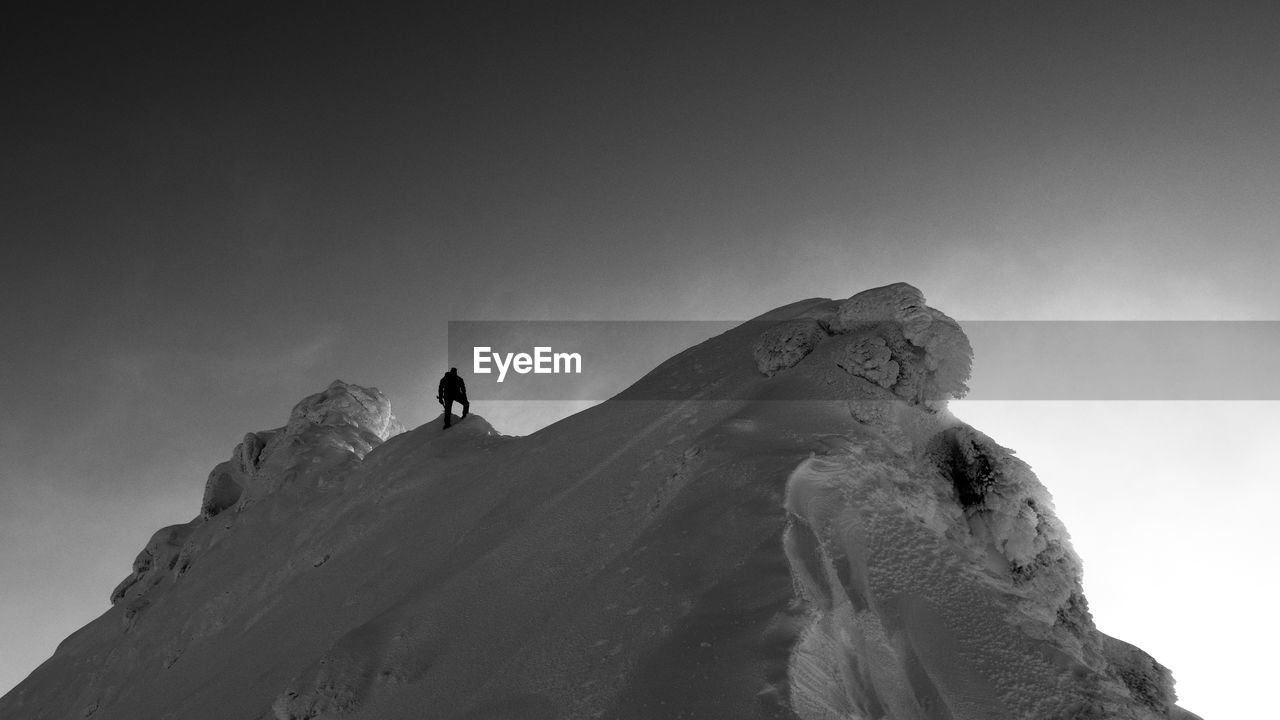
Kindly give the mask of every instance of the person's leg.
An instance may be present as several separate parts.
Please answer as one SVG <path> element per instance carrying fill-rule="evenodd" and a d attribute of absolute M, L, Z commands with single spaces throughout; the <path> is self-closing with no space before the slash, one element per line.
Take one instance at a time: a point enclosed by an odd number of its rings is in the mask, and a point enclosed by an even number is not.
<path fill-rule="evenodd" d="M 451 424 L 451 416 L 453 401 L 450 397 L 444 400 L 444 428 L 449 428 Z"/>

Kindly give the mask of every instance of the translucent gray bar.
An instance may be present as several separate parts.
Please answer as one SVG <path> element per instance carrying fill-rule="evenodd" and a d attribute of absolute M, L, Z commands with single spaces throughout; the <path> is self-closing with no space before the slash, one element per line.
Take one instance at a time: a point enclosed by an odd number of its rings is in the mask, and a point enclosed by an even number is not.
<path fill-rule="evenodd" d="M 960 321 L 975 351 L 968 398 L 978 400 L 1280 400 L 1280 321 Z M 718 382 L 716 377 L 682 369 L 681 362 L 694 363 L 700 354 L 737 374 L 755 367 L 752 351 L 755 338 L 774 322 L 684 321 L 454 321 L 449 323 L 449 359 L 465 378 L 472 399 L 509 400 L 605 400 L 623 391 L 663 362 L 708 339 L 709 345 L 676 359 L 662 381 L 640 382 L 623 396 L 636 400 L 733 399 L 758 396 L 760 387 Z M 476 372 L 477 348 L 489 348 L 481 367 L 490 373 Z M 811 395 L 792 398 L 771 393 L 769 399 L 814 399 Z M 498 382 L 503 361 L 508 362 L 502 382 Z M 578 373 L 570 364 L 574 355 L 578 357 Z M 519 354 L 529 355 L 527 364 L 520 361 Z"/>

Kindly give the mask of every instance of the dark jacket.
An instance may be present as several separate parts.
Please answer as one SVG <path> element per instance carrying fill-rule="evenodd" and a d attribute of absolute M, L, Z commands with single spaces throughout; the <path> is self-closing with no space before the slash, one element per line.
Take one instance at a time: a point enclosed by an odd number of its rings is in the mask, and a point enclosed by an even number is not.
<path fill-rule="evenodd" d="M 438 393 L 438 399 L 466 399 L 466 389 L 465 384 L 461 376 L 451 372 L 444 374 L 439 384 Z"/>

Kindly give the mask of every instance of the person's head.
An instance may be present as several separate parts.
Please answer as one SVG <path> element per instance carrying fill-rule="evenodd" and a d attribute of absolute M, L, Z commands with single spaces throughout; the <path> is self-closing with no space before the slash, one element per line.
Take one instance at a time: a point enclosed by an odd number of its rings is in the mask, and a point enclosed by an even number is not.
<path fill-rule="evenodd" d="M 450 374 L 455 375 L 457 374 L 457 368 L 455 367 L 451 367 L 449 371 Z"/>

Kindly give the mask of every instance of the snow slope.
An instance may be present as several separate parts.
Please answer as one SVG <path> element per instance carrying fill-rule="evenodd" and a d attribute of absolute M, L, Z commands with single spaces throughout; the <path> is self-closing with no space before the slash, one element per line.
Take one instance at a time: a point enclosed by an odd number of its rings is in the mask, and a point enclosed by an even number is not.
<path fill-rule="evenodd" d="M 1169 673 L 1139 650 L 1096 632 L 1080 589 L 1080 567 L 1045 489 L 1013 454 L 947 413 L 945 399 L 963 393 L 970 355 L 961 329 L 906 284 L 860 293 L 847 301 L 810 300 L 788 305 L 679 354 L 615 398 L 526 437 L 503 437 L 475 414 L 444 432 L 437 421 L 401 434 L 381 394 L 341 382 L 302 402 L 282 429 L 251 434 L 211 476 L 199 518 L 158 532 L 113 597 L 114 607 L 63 642 L 53 657 L 0 701 L 1 718 L 361 719 L 760 718 L 845 719 L 1194 718 L 1175 706 Z"/>

